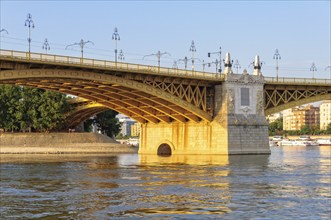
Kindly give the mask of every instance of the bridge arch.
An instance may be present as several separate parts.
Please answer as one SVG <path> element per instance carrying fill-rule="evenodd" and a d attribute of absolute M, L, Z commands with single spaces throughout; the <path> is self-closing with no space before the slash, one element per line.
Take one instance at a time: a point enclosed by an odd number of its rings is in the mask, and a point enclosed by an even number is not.
<path fill-rule="evenodd" d="M 294 107 L 302 105 L 311 103 L 325 100 L 329 100 L 331 99 L 331 95 L 329 94 L 321 94 L 323 95 L 319 95 L 311 97 L 301 99 L 296 101 L 292 101 L 284 104 L 273 107 L 266 110 L 265 111 L 265 115 L 269 115 L 277 113 L 287 109 L 294 108 Z"/>
<path fill-rule="evenodd" d="M 209 113 L 178 97 L 162 90 L 140 82 L 108 74 L 99 73 L 79 70 L 57 69 L 26 69 L 22 70 L 2 70 L 0 84 L 13 84 L 40 88 L 74 95 L 88 99 L 99 103 L 111 109 L 118 111 L 142 123 L 150 122 L 154 123 L 163 122 L 169 123 L 173 121 L 185 122 L 190 121 L 198 122 L 202 120 L 211 122 L 212 118 Z"/>
<path fill-rule="evenodd" d="M 107 110 L 108 109 L 107 107 L 103 105 L 98 103 L 88 102 L 85 101 L 85 104 L 76 107 L 70 112 L 68 114 L 66 123 L 63 126 L 63 130 L 67 130 L 70 128 L 74 128 L 78 126 L 81 122 L 83 122 L 93 116 Z"/>

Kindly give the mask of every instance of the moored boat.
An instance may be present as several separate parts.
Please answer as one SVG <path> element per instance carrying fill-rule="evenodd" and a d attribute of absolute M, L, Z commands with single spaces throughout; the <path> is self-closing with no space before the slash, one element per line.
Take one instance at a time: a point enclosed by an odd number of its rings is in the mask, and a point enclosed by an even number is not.
<path fill-rule="evenodd" d="M 294 140 L 285 139 L 280 142 L 279 141 L 279 146 L 306 146 L 304 147 L 311 146 L 318 146 L 320 145 L 316 142 L 314 141 L 310 141 Z"/>
<path fill-rule="evenodd" d="M 316 142 L 321 146 L 331 146 L 331 138 L 320 138 L 322 139 L 317 139 Z"/>

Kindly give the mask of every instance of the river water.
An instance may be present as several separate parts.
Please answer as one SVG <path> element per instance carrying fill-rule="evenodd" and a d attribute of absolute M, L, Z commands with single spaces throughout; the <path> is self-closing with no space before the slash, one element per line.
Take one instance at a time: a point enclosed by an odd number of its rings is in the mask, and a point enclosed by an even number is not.
<path fill-rule="evenodd" d="M 174 156 L 168 157 L 144 156 L 133 154 L 99 155 L 1 155 L 1 192 L 0 211 L 1 219 L 187 219 L 331 219 L 331 171 L 330 146 L 323 147 L 272 147 L 272 155 L 210 156 Z"/>

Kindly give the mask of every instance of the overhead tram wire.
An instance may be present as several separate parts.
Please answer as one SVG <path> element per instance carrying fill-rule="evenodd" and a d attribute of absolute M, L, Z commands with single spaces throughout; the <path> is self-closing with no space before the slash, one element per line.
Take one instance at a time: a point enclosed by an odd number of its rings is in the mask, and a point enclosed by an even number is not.
<path fill-rule="evenodd" d="M 76 50 L 71 48 L 66 50 L 62 48 L 68 46 L 65 44 L 57 43 L 52 41 L 52 48 L 55 49 L 66 51 L 78 51 Z M 143 54 L 135 52 L 125 52 L 126 55 L 135 56 L 140 58 L 133 59 L 138 61 L 141 60 L 141 57 L 145 55 L 146 54 Z M 108 50 L 106 49 L 93 47 L 93 48 L 86 46 L 84 48 L 94 51 L 98 51 L 109 52 L 110 54 L 113 53 L 110 49 Z M 30 45 L 34 47 L 38 47 L 45 41 L 38 41 L 32 40 L 31 42 L 32 44 Z M 26 40 L 27 39 L 11 37 L 7 36 L 3 36 L 2 38 L 12 39 L 13 40 L 25 42 Z M 106 55 L 106 54 L 87 52 L 84 51 L 84 53 L 86 53 L 98 55 L 105 56 L 109 56 L 109 54 Z M 172 59 L 174 58 L 164 57 L 163 60 L 169 60 L 169 64 L 171 63 L 172 65 Z M 163 63 L 167 63 L 167 61 L 163 61 Z M 9 43 L 12 44 L 16 44 L 11 42 Z M 180 58 L 176 58 L 174 59 L 178 59 Z M 144 60 L 148 60 L 150 59 L 146 59 Z M 17 44 L 18 45 L 20 45 L 21 44 Z M 5 41 L 1 41 L 4 42 L 5 42 Z M 8 42 L 6 41 L 7 44 Z M 32 43 L 37 43 L 35 44 Z M 58 47 L 55 46 L 60 46 Z"/>
<path fill-rule="evenodd" d="M 106 54 L 91 52 L 94 50 L 107 51 L 110 53 L 114 53 L 111 51 L 98 48 L 97 49 L 88 47 L 85 48 L 91 50 L 93 50 L 91 51 L 85 51 L 84 49 L 84 54 L 88 54 L 97 55 L 105 57 L 109 57 L 109 54 Z M 278 69 L 284 72 L 285 71 L 289 72 L 290 71 L 307 71 L 307 68 L 295 66 L 293 67 L 289 67 L 283 66 Z M 141 62 L 141 57 L 138 56 L 141 54 L 135 53 L 128 53 L 126 52 L 126 61 L 132 60 L 133 61 L 139 61 L 137 62 L 138 64 L 140 60 Z M 62 45 L 64 44 L 54 43 L 52 42 L 52 49 L 55 50 L 68 51 L 79 52 L 79 49 L 73 48 L 68 49 L 66 50 L 62 48 L 64 47 L 59 47 L 53 46 L 54 45 Z M 2 41 L 2 43 L 13 45 L 26 46 L 26 44 L 22 43 L 13 42 L 7 41 Z M 30 41 L 32 42 L 31 47 L 34 48 L 39 48 L 40 50 L 40 44 L 36 44 L 39 43 L 43 43 L 40 41 Z M 171 68 L 173 64 L 173 60 L 169 61 L 165 60 L 161 62 L 164 63 L 168 64 Z M 264 65 L 263 69 L 268 70 L 274 70 L 273 66 Z M 145 58 L 146 61 L 153 62 L 156 60 L 154 59 L 147 59 Z M 22 39 L 16 38 L 14 38 L 23 42 Z M 133 55 L 137 58 L 132 57 L 127 55 Z M 61 55 L 65 55 L 63 54 L 58 54 Z M 106 59 L 104 60 L 109 60 L 107 59 Z"/>
<path fill-rule="evenodd" d="M 92 55 L 95 55 L 106 58 L 104 59 L 101 60 L 109 60 L 109 56 L 113 56 L 113 51 L 101 48 L 90 47 L 86 46 L 86 52 L 84 49 L 84 53 Z M 14 37 L 13 36 L 3 35 L 1 41 L 3 45 L 5 44 L 21 46 L 27 46 L 22 42 L 26 42 L 26 39 Z M 145 55 L 135 52 L 125 51 L 125 58 L 126 62 L 131 63 L 141 63 L 141 57 Z M 53 42 L 52 40 L 52 51 L 63 51 L 63 54 L 58 55 L 66 55 L 66 52 L 71 51 L 75 52 L 79 52 L 79 49 L 71 48 L 66 50 L 63 48 L 67 45 L 61 43 Z M 285 72 L 283 71 L 289 72 L 293 71 L 294 72 L 302 71 L 303 72 L 307 72 L 307 68 L 298 66 L 283 66 L 279 68 L 280 72 Z M 162 62 L 164 65 L 169 67 L 167 68 L 171 68 L 173 64 L 173 59 L 177 60 L 180 58 L 168 57 L 163 57 Z M 31 45 L 32 48 L 37 49 L 41 52 L 40 45 L 44 41 L 32 40 Z M 265 64 L 263 69 L 268 70 L 274 70 L 274 66 Z M 155 62 L 155 59 L 146 59 L 144 59 L 152 64 L 148 64 L 154 66 L 151 62 Z M 98 51 L 102 51 L 107 53 L 98 53 Z M 57 52 L 53 54 L 58 54 Z"/>

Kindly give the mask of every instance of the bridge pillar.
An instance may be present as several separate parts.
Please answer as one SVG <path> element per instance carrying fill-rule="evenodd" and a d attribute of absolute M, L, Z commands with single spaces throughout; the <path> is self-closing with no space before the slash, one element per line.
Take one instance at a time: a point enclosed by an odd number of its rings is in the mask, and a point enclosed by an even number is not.
<path fill-rule="evenodd" d="M 146 124 L 142 124 L 139 154 L 158 154 L 160 155 L 171 154 L 177 155 L 180 154 L 270 154 L 268 138 L 268 124 L 264 116 L 263 99 L 263 88 L 264 80 L 262 75 L 249 75 L 245 69 L 244 74 L 233 74 L 230 72 L 225 76 L 226 80 L 220 85 L 215 86 L 215 101 L 213 121 L 196 123 L 194 122 L 181 123 L 177 122 L 173 123 Z"/>
<path fill-rule="evenodd" d="M 228 154 L 269 154 L 270 150 L 268 138 L 268 123 L 266 120 L 264 113 L 263 93 L 264 79 L 262 74 L 256 75 L 249 75 L 245 69 L 243 74 L 228 74 L 224 83 L 215 87 L 215 104 L 214 121 L 218 122 L 219 126 L 224 127 L 227 131 L 226 137 L 228 142 Z"/>

